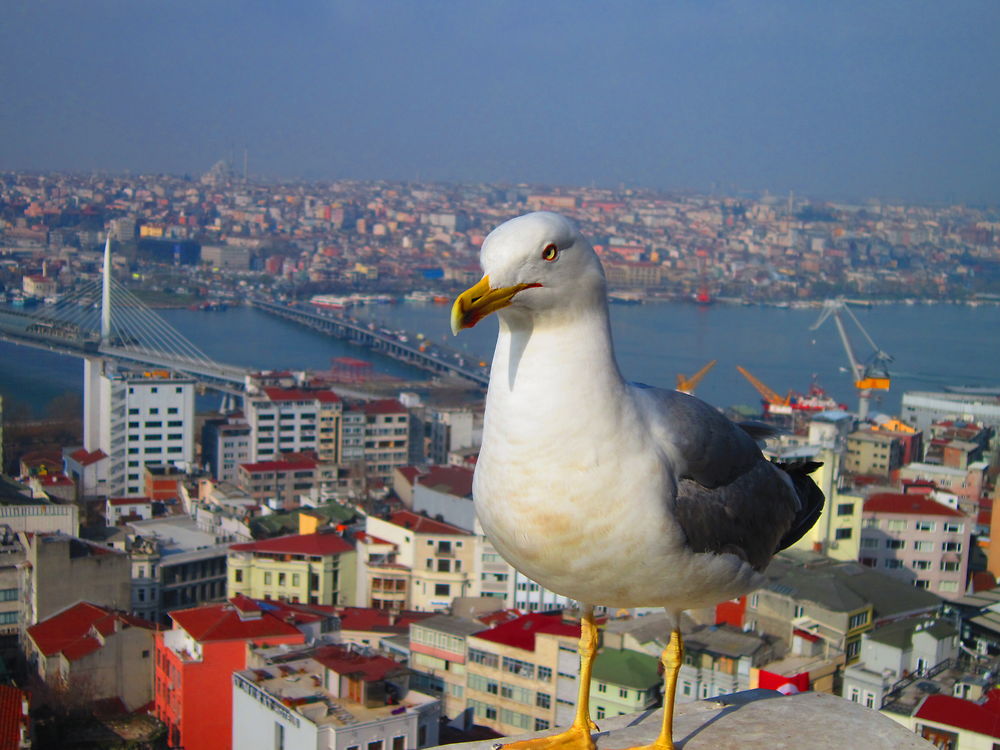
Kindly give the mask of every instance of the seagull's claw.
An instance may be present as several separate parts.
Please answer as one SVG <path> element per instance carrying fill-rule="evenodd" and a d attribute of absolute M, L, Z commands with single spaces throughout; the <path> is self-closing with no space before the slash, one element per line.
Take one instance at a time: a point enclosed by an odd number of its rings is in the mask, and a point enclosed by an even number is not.
<path fill-rule="evenodd" d="M 591 737 L 591 729 L 596 729 L 596 724 L 588 722 L 590 726 L 585 728 L 575 724 L 565 731 L 554 735 L 540 737 L 508 743 L 502 745 L 503 750 L 596 750 L 596 746 Z"/>

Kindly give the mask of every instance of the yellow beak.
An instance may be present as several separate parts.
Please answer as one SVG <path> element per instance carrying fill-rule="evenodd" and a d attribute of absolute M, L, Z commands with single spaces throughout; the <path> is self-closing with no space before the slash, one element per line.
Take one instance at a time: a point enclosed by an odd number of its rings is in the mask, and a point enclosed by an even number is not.
<path fill-rule="evenodd" d="M 496 289 L 491 288 L 488 275 L 482 278 L 477 284 L 460 294 L 454 302 L 451 313 L 451 326 L 453 334 L 457 335 L 461 329 L 473 327 L 482 319 L 490 314 L 511 304 L 513 297 L 519 292 L 527 288 L 542 286 L 536 283 L 529 284 L 525 283 Z"/>

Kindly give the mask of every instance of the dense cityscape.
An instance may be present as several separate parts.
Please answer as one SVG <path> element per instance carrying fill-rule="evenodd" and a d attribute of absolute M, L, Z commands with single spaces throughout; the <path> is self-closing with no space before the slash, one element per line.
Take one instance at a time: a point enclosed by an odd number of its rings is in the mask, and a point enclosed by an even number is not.
<path fill-rule="evenodd" d="M 209 414 L 195 406 L 209 383 L 191 370 L 138 366 L 94 349 L 84 351 L 84 396 L 37 421 L 7 405 L 0 465 L 0 642 L 7 674 L 0 695 L 20 747 L 303 748 L 399 750 L 548 730 L 571 723 L 576 704 L 576 652 L 581 626 L 574 604 L 509 567 L 481 530 L 472 504 L 472 477 L 482 436 L 483 385 L 453 374 L 402 387 L 378 377 L 369 362 L 342 358 L 329 372 L 288 371 L 279 363 L 225 386 L 227 406 Z M 334 322 L 374 296 L 447 301 L 480 278 L 478 249 L 489 230 L 513 215 L 541 209 L 567 214 L 595 241 L 614 301 L 815 306 L 835 296 L 865 301 L 1000 303 L 1000 210 L 984 208 L 816 201 L 798 196 L 730 196 L 562 186 L 254 181 L 222 161 L 200 177 L 7 173 L 0 175 L 0 317 L 42 313 L 68 300 L 96 309 L 106 255 L 109 277 L 152 307 L 234 306 L 252 299 Z M 774 459 L 822 461 L 816 479 L 826 496 L 825 514 L 806 536 L 771 562 L 764 587 L 742 598 L 686 614 L 678 703 L 693 703 L 752 689 L 828 693 L 886 717 L 942 748 L 1000 742 L 996 689 L 1000 667 L 1000 524 L 991 511 L 1000 494 L 1000 392 L 911 392 L 903 394 L 901 414 L 851 413 L 835 403 L 771 399 L 761 416 L 784 430 L 764 451 Z M 603 611 L 602 644 L 591 679 L 594 721 L 643 712 L 662 701 L 658 660 L 668 633 L 662 611 Z"/>

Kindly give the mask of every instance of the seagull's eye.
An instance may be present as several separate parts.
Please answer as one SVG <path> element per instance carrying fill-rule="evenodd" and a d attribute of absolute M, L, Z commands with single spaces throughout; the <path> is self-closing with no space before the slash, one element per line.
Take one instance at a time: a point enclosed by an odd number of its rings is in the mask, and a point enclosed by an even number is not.
<path fill-rule="evenodd" d="M 541 256 L 544 261 L 554 261 L 558 255 L 558 247 L 554 244 L 550 243 L 543 248 Z"/>

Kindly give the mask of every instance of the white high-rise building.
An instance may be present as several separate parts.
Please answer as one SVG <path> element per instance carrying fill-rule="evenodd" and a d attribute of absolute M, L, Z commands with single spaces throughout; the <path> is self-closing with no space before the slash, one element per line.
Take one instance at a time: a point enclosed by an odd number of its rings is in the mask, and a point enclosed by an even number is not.
<path fill-rule="evenodd" d="M 187 467 L 193 463 L 195 456 L 194 424 L 195 408 L 195 380 L 162 370 L 136 371 L 122 368 L 108 361 L 87 358 L 85 362 L 84 447 L 90 451 L 101 449 L 109 458 L 107 492 L 110 497 L 135 497 L 144 495 L 143 466 L 172 464 Z"/>

